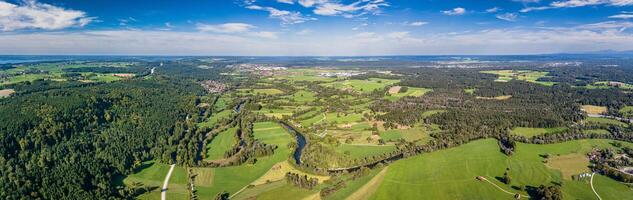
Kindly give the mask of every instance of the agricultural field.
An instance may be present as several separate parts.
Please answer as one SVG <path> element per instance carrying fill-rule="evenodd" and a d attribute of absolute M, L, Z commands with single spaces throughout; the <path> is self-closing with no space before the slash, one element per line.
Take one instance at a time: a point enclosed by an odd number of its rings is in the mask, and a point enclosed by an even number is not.
<path fill-rule="evenodd" d="M 496 75 L 499 77 L 494 81 L 499 82 L 507 82 L 513 80 L 519 80 L 549 86 L 556 84 L 555 82 L 550 82 L 538 81 L 540 78 L 548 76 L 548 72 L 533 71 L 527 70 L 491 70 L 489 71 L 480 71 L 481 73 L 492 74 Z"/>
<path fill-rule="evenodd" d="M 141 166 L 136 170 L 136 172 L 126 177 L 122 180 L 122 184 L 131 185 L 139 183 L 154 189 L 150 192 L 142 195 L 138 199 L 160 199 L 161 188 L 166 175 L 169 170 L 170 166 L 153 161 L 149 161 L 147 162 L 143 162 Z M 178 199 L 188 198 L 188 193 L 187 186 L 188 188 L 187 173 L 183 167 L 175 167 L 168 184 L 169 191 L 167 194 L 167 198 Z"/>
<path fill-rule="evenodd" d="M 405 92 L 401 92 L 403 90 L 401 86 L 393 86 L 387 91 L 388 95 L 386 95 L 385 99 L 392 101 L 394 101 L 406 96 L 413 97 L 418 97 L 422 96 L 427 93 L 432 91 L 432 89 L 421 88 L 409 87 L 405 87 L 407 88 Z"/>
<path fill-rule="evenodd" d="M 511 130 L 512 135 L 513 134 L 528 137 L 533 137 L 533 136 L 549 134 L 561 132 L 566 130 L 568 129 L 564 127 L 552 128 L 538 128 L 520 127 L 516 127 Z"/>
<path fill-rule="evenodd" d="M 510 174 L 513 179 L 511 186 L 536 186 L 553 181 L 563 183 L 563 193 L 566 199 L 591 199 L 595 198 L 588 183 L 564 179 L 561 170 L 550 167 L 545 163 L 540 155 L 548 154 L 566 156 L 574 159 L 573 155 L 583 154 L 589 151 L 594 147 L 612 147 L 609 140 L 583 140 L 546 145 L 519 144 L 514 155 L 509 157 L 498 151 L 497 141 L 488 139 L 475 141 L 458 147 L 413 157 L 395 163 L 390 165 L 384 179 L 371 199 L 408 199 L 423 196 L 430 199 L 508 199 L 513 196 L 505 193 L 490 184 L 476 179 L 477 176 L 484 176 L 490 181 L 511 192 L 526 195 L 525 191 L 518 190 L 503 183 L 495 178 L 502 176 L 506 168 L 510 169 Z M 633 191 L 613 180 L 601 177 L 599 182 L 594 183 L 595 188 L 604 199 L 628 199 L 633 195 Z M 560 166 L 559 162 L 570 164 L 586 165 L 584 161 L 567 160 L 559 158 L 554 158 L 554 166 Z M 561 169 L 566 172 L 577 172 L 583 167 L 566 165 Z M 625 146 L 633 146 L 630 142 Z"/>
<path fill-rule="evenodd" d="M 607 107 L 603 106 L 584 105 L 583 105 L 581 106 L 581 110 L 585 111 L 588 114 L 598 115 L 605 114 L 607 111 Z"/>
<path fill-rule="evenodd" d="M 237 144 L 237 136 L 236 134 L 237 128 L 233 127 L 226 130 L 220 133 L 211 140 L 206 146 L 207 147 L 206 151 L 206 155 L 205 159 L 210 160 L 215 160 L 224 158 L 224 154 L 231 149 Z"/>
<path fill-rule="evenodd" d="M 265 143 L 278 146 L 273 155 L 259 158 L 256 164 L 248 164 L 237 166 L 217 168 L 212 168 L 208 173 L 214 174 L 206 179 L 213 179 L 211 180 L 203 180 L 206 184 L 202 186 L 197 186 L 197 192 L 201 199 L 213 199 L 218 192 L 226 191 L 234 194 L 246 187 L 264 175 L 275 165 L 283 161 L 287 160 L 292 151 L 287 145 L 292 141 L 292 136 L 279 125 L 273 122 L 260 122 L 255 124 L 253 129 L 255 138 Z"/>
<path fill-rule="evenodd" d="M 4 90 L 0 90 L 0 98 L 8 97 L 12 95 L 14 92 L 15 94 L 15 90 L 11 89 L 2 89 Z"/>
<path fill-rule="evenodd" d="M 341 90 L 345 90 L 357 92 L 362 93 L 370 93 L 376 90 L 382 89 L 390 85 L 395 84 L 399 82 L 399 80 L 383 79 L 375 78 L 371 78 L 367 80 L 353 80 L 355 79 L 349 80 L 339 81 L 328 83 L 324 83 L 320 85 L 324 85 L 323 86 L 336 88 Z"/>
<path fill-rule="evenodd" d="M 624 118 L 633 118 L 633 106 L 626 106 L 622 108 L 621 108 L 619 112 L 621 113 Z"/>
<path fill-rule="evenodd" d="M 629 125 L 625 123 L 614 119 L 603 118 L 595 117 L 588 117 L 585 121 L 585 123 L 592 124 L 598 124 L 611 125 L 623 127 L 627 127 Z"/>
<path fill-rule="evenodd" d="M 502 101 L 503 100 L 507 100 L 513 97 L 510 95 L 501 95 L 503 96 L 487 97 L 483 97 L 477 96 L 476 99 L 489 100 L 498 100 Z"/>
<path fill-rule="evenodd" d="M 633 85 L 628 83 L 621 83 L 617 82 L 621 85 L 619 86 L 610 86 L 608 83 L 612 81 L 598 81 L 586 86 L 585 87 L 585 88 L 590 89 L 605 89 L 616 88 L 628 90 L 632 90 L 633 89 Z"/>
<path fill-rule="evenodd" d="M 28 64 L 18 65 L 12 68 L 4 70 L 0 70 L 0 77 L 8 76 L 0 79 L 0 85 L 8 85 L 39 80 L 65 81 L 74 80 L 82 82 L 110 82 L 117 81 L 133 77 L 134 74 L 126 73 L 131 70 L 127 68 L 135 65 L 137 63 L 129 62 L 56 62 L 52 63 L 48 63 Z M 105 71 L 99 72 L 98 71 L 102 67 L 111 70 L 119 68 L 121 73 L 114 73 Z M 90 72 L 90 70 L 80 70 L 74 73 L 73 69 L 93 69 L 98 70 L 95 72 Z"/>

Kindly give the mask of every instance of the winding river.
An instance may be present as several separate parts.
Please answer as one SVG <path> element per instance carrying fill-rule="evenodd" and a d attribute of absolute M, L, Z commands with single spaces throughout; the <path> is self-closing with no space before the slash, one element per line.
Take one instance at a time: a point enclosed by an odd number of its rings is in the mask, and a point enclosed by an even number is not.
<path fill-rule="evenodd" d="M 301 163 L 301 159 L 302 151 L 305 147 L 307 143 L 304 135 L 302 134 L 293 127 L 289 125 L 284 122 L 279 122 L 279 123 L 296 137 L 297 143 L 293 156 L 295 160 L 297 165 L 300 165 Z"/>

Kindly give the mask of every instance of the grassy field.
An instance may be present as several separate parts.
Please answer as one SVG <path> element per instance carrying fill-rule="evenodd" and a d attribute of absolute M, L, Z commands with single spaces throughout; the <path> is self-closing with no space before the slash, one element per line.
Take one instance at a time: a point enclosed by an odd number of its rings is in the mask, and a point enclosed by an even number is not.
<path fill-rule="evenodd" d="M 581 108 L 584 111 L 588 114 L 593 114 L 597 115 L 606 113 L 607 111 L 607 107 L 603 106 L 586 105 L 582 105 Z"/>
<path fill-rule="evenodd" d="M 584 121 L 587 123 L 604 124 L 609 125 L 620 126 L 625 127 L 629 125 L 625 123 L 614 119 L 603 118 L 593 117 L 589 117 Z"/>
<path fill-rule="evenodd" d="M 633 106 L 626 106 L 622 108 L 621 108 L 619 112 L 624 116 L 622 117 L 629 118 L 633 118 Z"/>
<path fill-rule="evenodd" d="M 497 75 L 499 77 L 494 81 L 501 82 L 507 82 L 511 80 L 520 80 L 543 85 L 547 86 L 551 86 L 555 84 L 555 82 L 550 82 L 538 81 L 538 79 L 543 77 L 547 77 L 548 72 L 544 72 L 527 70 L 490 70 L 486 71 L 480 71 L 480 73 L 484 73 Z"/>
<path fill-rule="evenodd" d="M 197 191 L 201 199 L 213 199 L 218 192 L 227 191 L 232 195 L 243 187 L 247 186 L 265 174 L 277 163 L 287 160 L 293 150 L 288 148 L 288 144 L 293 140 L 292 136 L 288 133 L 279 125 L 273 122 L 261 122 L 259 123 L 254 123 L 254 134 L 255 138 L 267 144 L 277 145 L 278 147 L 273 155 L 259 158 L 256 164 L 246 164 L 232 167 L 214 168 L 213 171 L 212 181 L 205 180 L 211 183 L 205 186 L 197 186 Z"/>
<path fill-rule="evenodd" d="M 399 82 L 399 80 L 383 79 L 373 78 L 365 80 L 347 80 L 321 84 L 322 86 L 332 87 L 343 90 L 351 90 L 357 92 L 366 93 L 370 93 L 376 90 L 385 88 L 386 86 L 394 84 Z"/>
<path fill-rule="evenodd" d="M 546 166 L 543 162 L 543 158 L 538 156 L 547 153 L 553 155 L 583 154 L 588 151 L 594 146 L 605 147 L 611 147 L 610 140 L 583 140 L 547 145 L 518 144 L 515 154 L 509 157 L 499 152 L 497 142 L 491 139 L 485 139 L 472 142 L 458 147 L 417 156 L 396 162 L 390 166 L 384 180 L 371 199 L 418 199 L 422 197 L 426 199 L 512 199 L 511 195 L 502 192 L 489 184 L 476 180 L 476 176 L 483 176 L 507 190 L 524 194 L 524 191 L 518 191 L 502 183 L 494 177 L 502 177 L 506 167 L 510 169 L 510 174 L 513 179 L 512 186 L 537 186 L 544 183 L 563 181 L 563 192 L 566 199 L 595 199 L 587 182 L 561 180 L 561 172 Z M 633 195 L 633 191 L 610 179 L 603 179 L 594 184 L 597 189 L 612 190 L 602 198 L 606 199 L 630 199 Z M 632 144 L 626 142 L 625 146 L 633 146 Z"/>
<path fill-rule="evenodd" d="M 589 173 L 591 172 L 588 167 L 589 165 L 589 160 L 586 155 L 578 153 L 573 153 L 571 154 L 558 156 L 554 156 L 548 159 L 547 166 L 560 171 L 563 179 L 571 180 L 571 175 L 577 175 L 583 173 Z"/>
<path fill-rule="evenodd" d="M 239 89 L 238 92 L 242 94 L 246 94 L 263 95 L 272 95 L 283 94 L 284 92 L 280 90 L 272 88 L 268 89 Z"/>
<path fill-rule="evenodd" d="M 342 144 L 335 148 L 337 152 L 348 155 L 353 158 L 362 158 L 375 155 L 381 155 L 387 153 L 392 152 L 396 150 L 396 147 L 393 145 L 358 145 Z"/>
<path fill-rule="evenodd" d="M 568 129 L 564 127 L 550 128 L 538 128 L 520 127 L 516 127 L 511 130 L 511 134 L 519 135 L 527 137 L 532 137 L 538 135 L 555 133 L 560 132 L 567 130 Z"/>
<path fill-rule="evenodd" d="M 298 170 L 287 161 L 283 161 L 276 164 L 265 174 L 250 184 L 257 186 L 265 184 L 270 182 L 274 182 L 284 180 L 287 173 L 290 172 L 302 175 L 306 175 L 312 178 L 317 178 L 320 183 L 330 178 L 329 176 L 325 176 L 309 174 Z"/>
<path fill-rule="evenodd" d="M 400 139 L 404 139 L 411 142 L 415 141 L 419 141 L 423 143 L 427 142 L 430 138 L 430 133 L 433 132 L 423 125 L 419 124 L 412 128 L 404 129 L 393 129 L 382 131 L 380 132 L 380 136 L 383 140 L 388 141 L 395 141 Z"/>
<path fill-rule="evenodd" d="M 233 127 L 226 130 L 220 133 L 211 140 L 206 146 L 206 160 L 215 160 L 224 158 L 224 154 L 237 144 L 236 134 L 237 128 Z"/>
<path fill-rule="evenodd" d="M 140 196 L 139 199 L 160 199 L 160 194 L 163 181 L 169 170 L 170 166 L 166 164 L 163 164 L 152 161 L 148 161 L 143 163 L 141 168 L 136 172 L 126 177 L 123 181 L 124 184 L 129 185 L 135 183 L 141 183 L 145 186 L 154 187 L 157 188 Z M 187 182 L 187 173 L 183 167 L 175 167 L 169 182 L 168 188 L 167 197 L 173 199 L 188 199 Z"/>
<path fill-rule="evenodd" d="M 611 81 L 597 81 L 599 82 L 595 82 L 592 84 L 585 86 L 585 88 L 590 89 L 604 89 L 615 88 L 617 87 L 611 86 L 610 86 L 607 84 Z M 623 85 L 617 88 L 626 89 L 631 90 L 629 89 L 633 89 L 633 84 L 623 83 Z"/>
<path fill-rule="evenodd" d="M 352 180 L 346 182 L 346 187 L 343 188 L 339 190 L 333 194 L 325 198 L 327 200 L 343 200 L 347 198 L 369 182 L 370 181 L 379 173 L 384 169 L 373 169 L 368 175 Z"/>
<path fill-rule="evenodd" d="M 234 112 L 233 109 L 226 109 L 217 113 L 212 114 L 210 118 L 205 121 L 198 124 L 201 127 L 212 127 L 216 125 L 219 120 L 229 117 Z"/>
<path fill-rule="evenodd" d="M 251 188 L 243 192 L 246 194 L 240 194 L 233 199 L 247 199 L 268 200 L 289 199 L 293 199 L 300 200 L 310 196 L 314 194 L 318 193 L 318 190 L 312 190 L 304 189 L 287 184 L 285 181 L 276 181 L 278 182 L 271 183 L 264 185 L 258 186 Z"/>
<path fill-rule="evenodd" d="M 394 101 L 406 96 L 414 97 L 418 97 L 422 96 L 427 93 L 432 91 L 432 89 L 420 88 L 410 87 L 409 86 L 407 91 L 403 93 L 397 92 L 393 93 L 392 94 L 391 89 L 394 89 L 394 87 L 398 87 L 400 86 L 395 86 L 390 89 L 389 94 L 388 96 L 385 96 L 385 99 L 392 101 Z"/>

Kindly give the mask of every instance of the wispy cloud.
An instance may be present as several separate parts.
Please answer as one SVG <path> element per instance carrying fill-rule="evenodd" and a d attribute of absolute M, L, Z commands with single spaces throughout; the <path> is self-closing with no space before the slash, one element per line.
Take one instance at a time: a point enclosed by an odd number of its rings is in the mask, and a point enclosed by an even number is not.
<path fill-rule="evenodd" d="M 282 21 L 282 24 L 296 24 L 303 23 L 308 21 L 317 20 L 316 18 L 304 16 L 299 12 L 295 11 L 291 11 L 281 10 L 271 7 L 264 7 L 256 5 L 251 5 L 246 7 L 246 8 L 254 10 L 260 10 L 269 12 L 269 17 L 271 18 L 278 19 Z"/>
<path fill-rule="evenodd" d="M 49 4 L 41 3 L 31 0 L 26 0 L 19 4 L 13 4 L 8 2 L 0 1 L 0 30 L 5 31 L 11 31 L 23 29 L 33 29 L 56 30 L 72 27 L 82 27 L 94 21 L 95 17 L 89 17 L 85 12 L 57 7 Z"/>
<path fill-rule="evenodd" d="M 487 11 L 485 12 L 490 13 L 495 13 L 501 10 L 501 9 L 497 7 L 493 7 L 485 10 Z"/>
<path fill-rule="evenodd" d="M 617 15 L 613 15 L 608 17 L 608 18 L 617 19 L 633 19 L 633 14 L 619 14 Z"/>
<path fill-rule="evenodd" d="M 227 33 L 242 33 L 250 31 L 252 29 L 256 28 L 256 26 L 250 24 L 242 23 L 236 23 L 214 24 L 209 24 L 199 23 L 197 24 L 196 25 L 196 29 L 203 32 Z"/>
<path fill-rule="evenodd" d="M 589 6 L 603 5 L 612 6 L 628 6 L 633 5 L 633 0 L 563 0 L 559 1 L 555 1 L 546 6 L 527 7 L 519 11 L 522 12 L 528 12 L 542 10 L 561 8 L 569 8 Z"/>
<path fill-rule="evenodd" d="M 405 25 L 410 26 L 424 26 L 424 25 L 428 24 L 428 22 L 422 21 L 414 21 L 416 22 L 405 23 Z"/>
<path fill-rule="evenodd" d="M 495 16 L 498 19 L 505 20 L 503 21 L 515 22 L 517 19 L 518 15 L 514 13 L 506 13 L 502 14 L 499 14 Z"/>
<path fill-rule="evenodd" d="M 466 9 L 461 7 L 458 7 L 451 10 L 448 10 L 442 11 L 443 14 L 448 15 L 454 16 L 458 15 L 462 15 L 466 13 Z"/>

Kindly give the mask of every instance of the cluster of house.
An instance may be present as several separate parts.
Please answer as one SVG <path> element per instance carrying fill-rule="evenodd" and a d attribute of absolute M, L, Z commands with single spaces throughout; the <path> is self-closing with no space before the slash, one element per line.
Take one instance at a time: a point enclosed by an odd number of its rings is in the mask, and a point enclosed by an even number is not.
<path fill-rule="evenodd" d="M 319 76 L 326 77 L 348 77 L 365 74 L 365 72 L 323 72 L 319 74 L 321 75 Z"/>
<path fill-rule="evenodd" d="M 204 89 L 211 93 L 219 93 L 223 92 L 227 90 L 227 86 L 224 84 L 216 81 L 210 80 L 206 80 L 208 81 L 203 81 L 201 84 Z"/>

